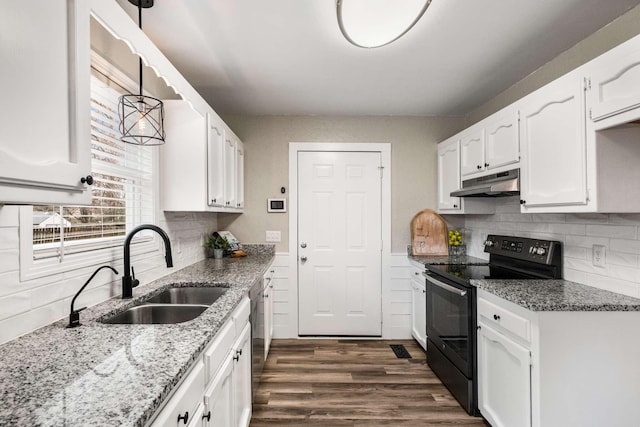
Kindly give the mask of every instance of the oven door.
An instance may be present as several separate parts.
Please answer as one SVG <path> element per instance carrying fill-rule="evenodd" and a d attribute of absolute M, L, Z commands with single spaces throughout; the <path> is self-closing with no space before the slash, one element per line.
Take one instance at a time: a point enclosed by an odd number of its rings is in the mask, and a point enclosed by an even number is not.
<path fill-rule="evenodd" d="M 475 298 L 473 286 L 468 288 L 430 272 L 426 272 L 427 332 L 428 339 L 468 378 L 472 378 L 474 372 L 473 365 L 473 357 L 475 350 L 474 326 L 475 322 L 475 311 L 473 305 Z"/>

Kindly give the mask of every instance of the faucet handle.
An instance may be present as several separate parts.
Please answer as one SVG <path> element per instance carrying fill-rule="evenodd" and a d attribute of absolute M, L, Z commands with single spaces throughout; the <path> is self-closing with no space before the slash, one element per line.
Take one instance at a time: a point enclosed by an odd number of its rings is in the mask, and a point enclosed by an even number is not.
<path fill-rule="evenodd" d="M 133 266 L 131 267 L 132 277 L 132 281 L 131 285 L 133 289 L 134 288 L 138 286 L 140 282 L 135 277 L 135 272 Z"/>

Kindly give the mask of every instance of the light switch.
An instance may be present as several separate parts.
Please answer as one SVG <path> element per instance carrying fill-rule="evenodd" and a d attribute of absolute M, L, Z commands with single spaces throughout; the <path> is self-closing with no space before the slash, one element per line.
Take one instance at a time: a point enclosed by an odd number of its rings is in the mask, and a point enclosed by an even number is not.
<path fill-rule="evenodd" d="M 279 231 L 266 231 L 266 242 L 270 242 L 275 243 L 281 242 L 281 232 Z"/>

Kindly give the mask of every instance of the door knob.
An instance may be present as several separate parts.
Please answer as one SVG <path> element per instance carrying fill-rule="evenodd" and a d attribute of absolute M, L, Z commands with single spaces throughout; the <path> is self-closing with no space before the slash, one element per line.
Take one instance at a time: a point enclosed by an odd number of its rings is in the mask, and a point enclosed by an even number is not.
<path fill-rule="evenodd" d="M 306 248 L 307 246 L 308 245 L 304 242 L 303 241 L 300 245 L 301 248 Z"/>
<path fill-rule="evenodd" d="M 307 261 L 307 257 L 306 256 L 302 256 L 301 258 L 300 256 L 300 260 L 301 262 L 305 262 Z"/>

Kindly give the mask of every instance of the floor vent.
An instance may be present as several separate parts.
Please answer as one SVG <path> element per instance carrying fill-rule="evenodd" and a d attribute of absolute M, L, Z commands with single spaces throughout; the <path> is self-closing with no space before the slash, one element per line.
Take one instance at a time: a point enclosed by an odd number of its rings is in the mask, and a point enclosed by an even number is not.
<path fill-rule="evenodd" d="M 390 346 L 397 358 L 402 358 L 409 359 L 413 357 L 410 354 L 404 346 L 405 345 L 397 344 L 391 344 Z"/>

